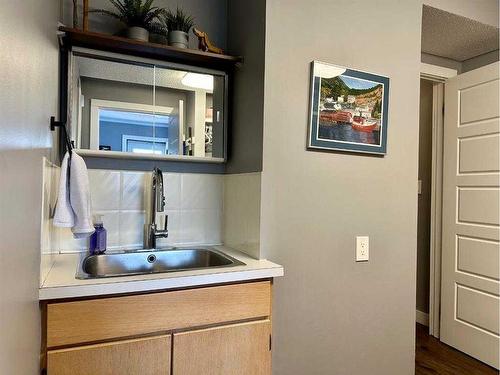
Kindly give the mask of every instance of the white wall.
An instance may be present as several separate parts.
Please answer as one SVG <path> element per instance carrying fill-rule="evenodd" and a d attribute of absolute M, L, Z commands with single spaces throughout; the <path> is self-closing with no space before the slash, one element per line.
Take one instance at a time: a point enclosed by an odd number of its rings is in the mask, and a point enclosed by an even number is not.
<path fill-rule="evenodd" d="M 325 374 L 374 375 L 414 375 L 414 367 L 418 126 L 421 10 L 421 1 L 382 0 L 378 1 L 326 0 L 267 0 L 264 141 L 261 206 L 261 255 L 285 266 L 285 276 L 275 281 L 273 316 L 273 368 L 276 375 L 321 375 Z M 310 62 L 315 59 L 390 76 L 391 82 L 387 156 L 383 158 L 339 153 L 305 151 L 309 100 Z M 354 263 L 355 235 L 370 235 L 370 262 L 358 264 Z"/>
<path fill-rule="evenodd" d="M 59 0 L 36 0 L 14 1 L 0 0 L 0 193 L 0 374 L 39 374 L 40 332 L 40 321 L 38 303 L 38 290 L 40 259 L 40 222 L 42 155 L 56 155 L 56 150 L 50 151 L 53 143 L 48 121 L 51 115 L 57 115 L 58 75 L 58 54 L 56 30 L 59 13 Z"/>

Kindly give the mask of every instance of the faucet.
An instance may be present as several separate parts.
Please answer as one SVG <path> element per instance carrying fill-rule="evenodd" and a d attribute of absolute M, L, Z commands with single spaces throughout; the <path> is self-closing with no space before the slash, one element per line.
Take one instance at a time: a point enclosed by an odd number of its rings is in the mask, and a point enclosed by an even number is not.
<path fill-rule="evenodd" d="M 164 212 L 165 203 L 165 199 L 163 187 L 163 176 L 162 171 L 158 168 L 154 168 L 152 173 L 151 194 L 149 205 L 149 215 L 144 228 L 144 249 L 156 249 L 156 242 L 157 238 L 164 238 L 168 237 L 168 215 L 165 215 L 164 229 L 160 230 L 157 229 L 156 218 L 158 212 Z"/>

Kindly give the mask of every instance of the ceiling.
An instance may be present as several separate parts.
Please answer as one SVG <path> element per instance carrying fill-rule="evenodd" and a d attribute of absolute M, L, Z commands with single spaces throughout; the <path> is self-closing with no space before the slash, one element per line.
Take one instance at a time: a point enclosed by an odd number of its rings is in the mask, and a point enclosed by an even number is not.
<path fill-rule="evenodd" d="M 182 83 L 182 80 L 188 72 L 173 69 L 159 68 L 154 69 L 151 67 L 144 66 L 97 59 L 86 57 L 79 56 L 75 57 L 75 66 L 80 76 L 116 81 L 146 85 L 171 88 L 176 89 L 190 91 L 201 91 L 212 92 L 212 90 L 206 90 L 199 88 L 193 88 Z"/>
<path fill-rule="evenodd" d="M 422 29 L 422 52 L 455 60 L 460 62 L 499 49 L 499 29 L 493 26 L 484 24 L 480 22 L 425 5 L 423 6 Z"/>

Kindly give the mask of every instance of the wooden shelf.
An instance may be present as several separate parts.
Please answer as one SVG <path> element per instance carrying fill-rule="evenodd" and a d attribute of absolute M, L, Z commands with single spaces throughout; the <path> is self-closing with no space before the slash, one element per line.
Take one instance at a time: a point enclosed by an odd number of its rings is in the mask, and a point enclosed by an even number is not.
<path fill-rule="evenodd" d="M 61 37 L 61 42 L 64 46 L 71 47 L 75 46 L 120 53 L 184 64 L 227 71 L 232 69 L 235 65 L 243 61 L 243 57 L 216 54 L 192 49 L 184 49 L 153 43 L 139 41 L 117 36 L 93 32 L 84 31 L 66 27 L 59 27 L 59 30 L 64 33 Z"/>

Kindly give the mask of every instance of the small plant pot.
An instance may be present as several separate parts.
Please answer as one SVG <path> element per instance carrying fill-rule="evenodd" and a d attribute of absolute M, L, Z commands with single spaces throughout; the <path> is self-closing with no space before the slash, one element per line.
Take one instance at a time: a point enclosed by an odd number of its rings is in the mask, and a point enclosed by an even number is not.
<path fill-rule="evenodd" d="M 169 46 L 171 46 L 179 48 L 188 48 L 189 36 L 186 32 L 180 31 L 170 31 L 168 34 L 168 42 Z"/>
<path fill-rule="evenodd" d="M 133 26 L 135 27 L 131 27 L 127 28 L 126 33 L 127 38 L 142 41 L 148 42 L 149 40 L 149 32 L 146 28 L 139 27 Z"/>

